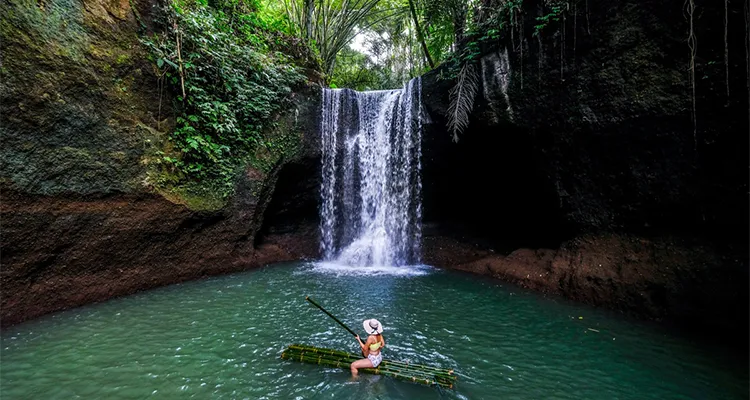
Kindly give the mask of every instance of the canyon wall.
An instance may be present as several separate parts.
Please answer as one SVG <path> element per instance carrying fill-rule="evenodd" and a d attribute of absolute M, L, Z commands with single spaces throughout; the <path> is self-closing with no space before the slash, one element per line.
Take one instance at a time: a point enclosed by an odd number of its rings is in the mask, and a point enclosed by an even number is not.
<path fill-rule="evenodd" d="M 696 329 L 728 328 L 746 338 L 748 305 L 748 99 L 746 70 L 745 27 L 742 4 L 732 4 L 728 12 L 729 82 L 724 67 L 724 4 L 700 4 L 693 23 L 700 48 L 695 59 L 695 115 L 689 72 L 690 54 L 687 42 L 688 26 L 681 1 L 638 2 L 630 1 L 572 2 L 558 21 L 542 26 L 538 19 L 550 12 L 543 2 L 527 1 L 518 20 L 495 41 L 483 44 L 482 55 L 475 63 L 481 84 L 468 127 L 455 144 L 446 127 L 449 96 L 456 72 L 446 65 L 424 76 L 426 127 L 424 149 L 424 200 L 426 231 L 424 254 L 429 263 L 488 275 L 531 288 L 649 318 L 677 321 Z"/>
<path fill-rule="evenodd" d="M 21 0 L 0 3 L 0 36 L 3 57 L 0 84 L 0 172 L 2 249 L 0 254 L 1 324 L 6 326 L 55 311 L 155 287 L 214 274 L 238 271 L 272 262 L 303 258 L 318 249 L 302 249 L 283 235 L 269 237 L 264 244 L 254 242 L 284 163 L 304 158 L 310 135 L 317 136 L 318 90 L 315 84 L 299 88 L 288 111 L 277 117 L 277 128 L 268 130 L 266 137 L 293 132 L 301 151 L 278 156 L 271 168 L 263 169 L 248 165 L 236 179 L 234 193 L 222 207 L 202 207 L 199 199 L 189 199 L 155 186 L 149 176 L 175 122 L 170 91 L 162 90 L 154 68 L 138 38 L 150 31 L 154 1 L 55 0 L 42 2 Z"/>

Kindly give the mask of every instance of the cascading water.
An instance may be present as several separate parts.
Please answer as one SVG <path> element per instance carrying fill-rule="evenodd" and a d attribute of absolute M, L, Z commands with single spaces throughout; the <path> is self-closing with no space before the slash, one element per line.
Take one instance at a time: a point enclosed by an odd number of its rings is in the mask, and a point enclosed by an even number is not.
<path fill-rule="evenodd" d="M 415 77 L 403 89 L 363 92 L 346 89 L 323 89 L 322 98 L 321 133 L 322 164 L 321 209 L 321 246 L 324 259 L 351 266 L 399 266 L 419 263 L 420 254 L 421 230 L 421 115 L 419 111 L 421 100 L 421 79 Z"/>

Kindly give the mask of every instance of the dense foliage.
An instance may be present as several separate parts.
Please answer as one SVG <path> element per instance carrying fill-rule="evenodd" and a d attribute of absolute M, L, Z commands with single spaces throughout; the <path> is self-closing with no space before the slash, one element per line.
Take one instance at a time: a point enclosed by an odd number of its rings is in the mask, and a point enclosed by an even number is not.
<path fill-rule="evenodd" d="M 325 0 L 284 0 L 282 5 L 275 8 L 288 23 L 286 32 L 301 38 L 320 55 L 322 69 L 329 84 L 338 87 L 351 87 L 357 89 L 374 89 L 399 87 L 412 78 L 445 63 L 451 66 L 448 78 L 454 78 L 467 60 L 476 60 L 484 43 L 496 42 L 504 30 L 511 33 L 521 20 L 522 0 Z M 551 0 L 546 3 L 535 29 L 540 32 L 550 21 L 556 21 L 569 5 L 569 0 Z"/>
<path fill-rule="evenodd" d="M 292 87 L 303 80 L 301 68 L 319 70 L 328 85 L 363 90 L 400 87 L 408 80 L 442 64 L 449 65 L 440 76 L 459 82 L 451 92 L 452 128 L 455 139 L 466 124 L 476 93 L 477 61 L 486 45 L 497 41 L 501 35 L 516 32 L 520 18 L 522 0 L 169 0 L 159 11 L 157 33 L 143 38 L 160 77 L 160 89 L 164 94 L 164 106 L 176 111 L 176 125 L 170 128 L 169 142 L 151 160 L 158 172 L 151 176 L 151 183 L 173 192 L 221 199 L 230 194 L 240 168 L 249 163 L 267 167 L 257 156 L 260 150 L 279 151 L 280 141 L 265 135 L 273 126 L 273 119 L 286 107 Z M 557 21 L 570 5 L 564 0 L 549 0 L 533 30 L 539 35 L 551 21 Z M 521 27 L 516 35 L 524 34 Z"/>
<path fill-rule="evenodd" d="M 264 132 L 272 125 L 272 117 L 283 108 L 294 85 L 303 79 L 290 58 L 277 49 L 288 47 L 286 38 L 274 32 L 280 22 L 259 12 L 260 4 L 241 0 L 174 0 L 160 10 L 163 30 L 142 40 L 149 50 L 160 77 L 160 84 L 168 89 L 177 111 L 176 125 L 169 136 L 169 145 L 155 157 L 161 171 L 154 179 L 157 185 L 181 192 L 222 198 L 230 194 L 236 176 L 243 165 L 250 161 L 259 148 L 275 145 L 264 139 Z"/>

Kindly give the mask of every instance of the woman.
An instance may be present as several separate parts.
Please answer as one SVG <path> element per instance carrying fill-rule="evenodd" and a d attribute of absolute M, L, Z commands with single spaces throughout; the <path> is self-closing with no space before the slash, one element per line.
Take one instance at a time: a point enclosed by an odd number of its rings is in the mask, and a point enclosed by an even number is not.
<path fill-rule="evenodd" d="M 363 344 L 358 334 L 356 337 L 357 341 L 361 348 L 363 354 L 366 358 L 355 361 L 351 365 L 351 371 L 354 378 L 358 375 L 358 368 L 377 368 L 382 360 L 381 350 L 386 346 L 382 334 L 383 328 L 377 319 L 368 319 L 363 322 L 364 329 L 369 335 L 366 342 Z"/>

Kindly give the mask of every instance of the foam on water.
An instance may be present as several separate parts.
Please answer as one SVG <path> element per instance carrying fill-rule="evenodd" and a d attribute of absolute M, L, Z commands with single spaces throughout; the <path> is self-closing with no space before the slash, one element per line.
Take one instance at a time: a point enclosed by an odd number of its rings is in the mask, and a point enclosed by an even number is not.
<path fill-rule="evenodd" d="M 340 276 L 420 276 L 428 274 L 434 270 L 432 266 L 424 265 L 386 266 L 385 265 L 377 266 L 353 266 L 336 262 L 323 261 L 319 262 L 308 263 L 307 268 L 301 270 L 301 272 L 311 272 L 329 274 Z"/>

